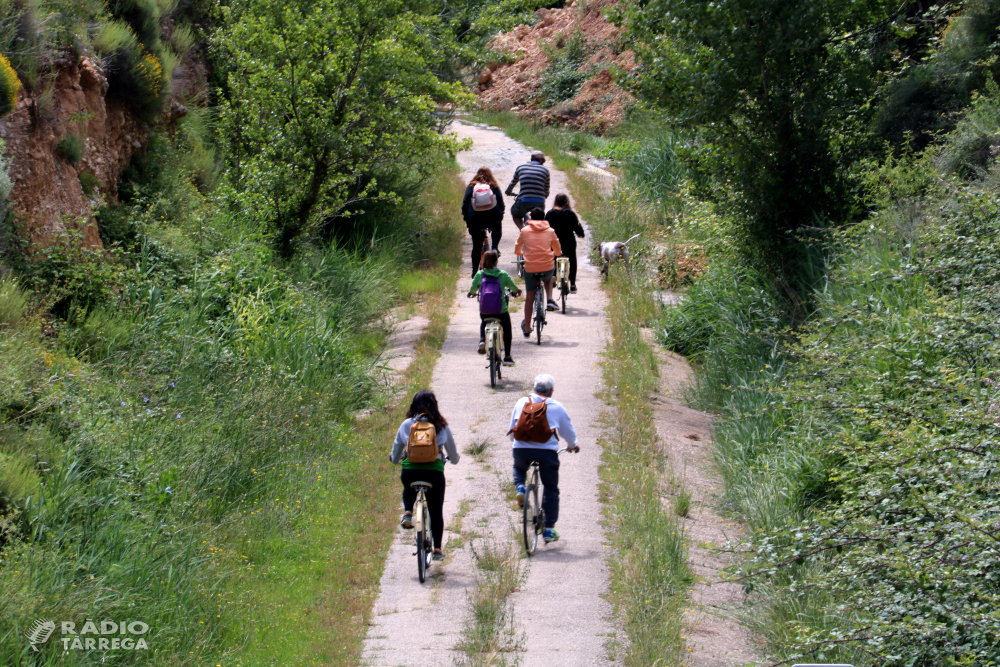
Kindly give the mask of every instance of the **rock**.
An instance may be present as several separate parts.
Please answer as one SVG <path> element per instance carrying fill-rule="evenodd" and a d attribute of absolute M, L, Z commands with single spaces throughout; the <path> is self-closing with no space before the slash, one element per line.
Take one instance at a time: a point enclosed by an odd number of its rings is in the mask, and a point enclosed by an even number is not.
<path fill-rule="evenodd" d="M 134 141 L 131 144 L 134 149 L 138 150 L 142 148 L 142 145 L 138 140 Z"/>
<path fill-rule="evenodd" d="M 551 14 L 551 10 L 547 8 L 540 8 L 535 11 L 535 15 L 540 19 L 544 20 Z"/>
<path fill-rule="evenodd" d="M 175 121 L 189 114 L 189 112 L 187 108 L 176 100 L 172 100 L 170 106 L 170 119 Z"/>
<path fill-rule="evenodd" d="M 481 74 L 478 81 L 480 85 L 487 85 L 492 79 L 492 72 L 488 69 L 484 69 Z"/>
<path fill-rule="evenodd" d="M 493 61 L 487 65 L 487 68 L 492 72 L 493 72 L 500 67 L 503 63 L 502 63 L 498 61 Z"/>
<path fill-rule="evenodd" d="M 502 111 L 506 112 L 511 110 L 514 106 L 514 102 L 509 98 L 503 98 L 498 104 L 498 108 Z"/>
<path fill-rule="evenodd" d="M 528 72 L 520 72 L 515 78 L 515 83 L 523 83 L 531 78 L 531 74 Z"/>

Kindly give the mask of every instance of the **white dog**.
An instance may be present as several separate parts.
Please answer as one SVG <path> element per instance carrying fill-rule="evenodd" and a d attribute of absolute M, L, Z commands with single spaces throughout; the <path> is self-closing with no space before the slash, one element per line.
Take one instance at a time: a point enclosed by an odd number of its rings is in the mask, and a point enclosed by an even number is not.
<path fill-rule="evenodd" d="M 601 271 L 602 275 L 608 276 L 610 267 L 615 261 L 622 260 L 626 266 L 626 271 L 630 271 L 629 261 L 628 244 L 641 234 L 636 234 L 625 242 L 603 242 L 599 244 L 599 251 L 603 261 L 603 265 Z"/>

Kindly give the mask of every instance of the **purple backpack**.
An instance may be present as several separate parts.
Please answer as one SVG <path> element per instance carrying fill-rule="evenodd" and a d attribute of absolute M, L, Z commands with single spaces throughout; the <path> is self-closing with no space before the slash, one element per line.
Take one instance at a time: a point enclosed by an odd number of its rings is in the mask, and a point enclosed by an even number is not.
<path fill-rule="evenodd" d="M 481 282 L 480 289 L 480 313 L 490 315 L 498 315 L 502 313 L 503 301 L 500 280 L 496 277 L 484 275 Z"/>

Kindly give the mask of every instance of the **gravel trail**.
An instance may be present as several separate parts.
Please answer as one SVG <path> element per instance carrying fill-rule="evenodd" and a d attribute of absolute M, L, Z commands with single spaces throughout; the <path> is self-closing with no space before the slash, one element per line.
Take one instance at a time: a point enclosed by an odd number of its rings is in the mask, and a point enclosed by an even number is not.
<path fill-rule="evenodd" d="M 399 531 L 389 552 L 365 647 L 363 664 L 382 667 L 451 665 L 461 658 L 462 631 L 469 619 L 467 595 L 476 584 L 476 566 L 472 551 L 487 541 L 512 541 L 521 519 L 507 498 L 510 482 L 510 444 L 506 437 L 510 412 L 515 401 L 529 391 L 536 374 L 546 372 L 556 376 L 555 398 L 563 402 L 575 424 L 583 452 L 563 455 L 560 473 L 560 541 L 540 547 L 534 557 L 522 560 L 525 576 L 523 585 L 511 597 L 517 630 L 516 650 L 507 655 L 525 667 L 610 665 L 609 647 L 615 640 L 611 606 L 604 599 L 609 582 L 598 486 L 598 418 L 604 406 L 595 395 L 600 389 L 600 356 L 606 345 L 605 299 L 597 269 L 586 260 L 589 237 L 579 244 L 578 294 L 570 295 L 566 314 L 550 312 L 540 347 L 517 332 L 521 299 L 511 308 L 514 325 L 513 355 L 517 366 L 503 369 L 503 381 L 491 390 L 484 357 L 477 354 L 479 318 L 476 300 L 465 299 L 471 276 L 468 239 L 446 339 L 431 384 L 463 454 L 460 464 L 446 467 L 448 482 L 445 507 L 445 563 L 434 563 L 428 583 L 418 584 L 410 532 Z M 496 129 L 456 122 L 451 130 L 475 142 L 472 149 L 457 156 L 466 182 L 480 165 L 490 166 L 504 190 L 518 164 L 526 160 L 530 151 Z M 508 198 L 499 266 L 513 274 L 513 245 L 518 233 L 508 213 L 513 198 Z M 549 165 L 552 173 L 550 205 L 555 194 L 568 191 L 566 176 Z M 463 452 L 471 442 L 491 442 L 481 462 Z M 393 435 L 386 433 L 386 452 Z"/>

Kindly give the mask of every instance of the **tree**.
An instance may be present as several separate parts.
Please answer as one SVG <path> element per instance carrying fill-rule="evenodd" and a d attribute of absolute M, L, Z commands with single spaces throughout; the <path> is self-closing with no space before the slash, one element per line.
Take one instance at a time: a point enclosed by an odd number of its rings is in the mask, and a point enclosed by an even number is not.
<path fill-rule="evenodd" d="M 228 11 L 215 45 L 229 66 L 228 98 L 222 106 L 222 129 L 231 146 L 230 174 L 235 198 L 241 210 L 264 218 L 282 255 L 292 255 L 298 238 L 325 219 L 332 219 L 347 206 L 372 198 L 394 198 L 393 193 L 382 189 L 372 174 L 399 163 L 419 164 L 434 154 L 456 153 L 456 139 L 440 135 L 433 104 L 464 99 L 459 83 L 444 83 L 432 72 L 441 61 L 440 24 L 432 3 L 424 0 L 292 0 L 278 3 L 271 0 L 238 0 Z"/>
<path fill-rule="evenodd" d="M 767 270 L 788 276 L 796 270 L 795 232 L 846 216 L 851 206 L 849 168 L 858 140 L 867 130 L 870 99 L 880 80 L 868 46 L 876 29 L 892 18 L 900 3 L 894 0 L 638 0 L 621 16 L 634 38 L 639 66 L 634 74 L 633 86 L 644 99 L 666 111 L 674 124 L 691 132 L 697 148 L 690 157 L 694 171 L 702 176 L 702 193 L 711 196 L 738 224 L 744 252 Z"/>

